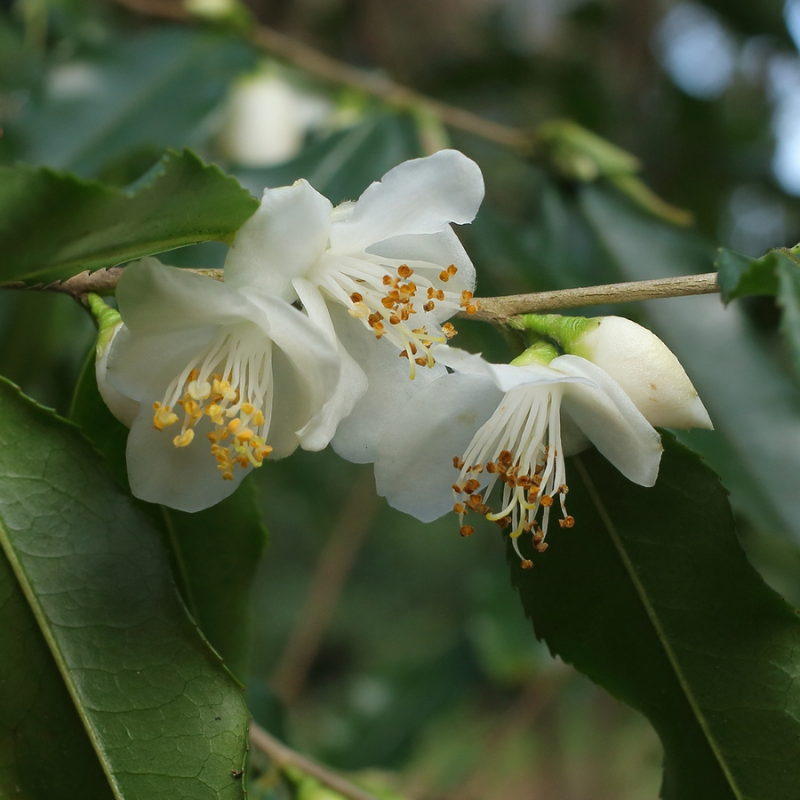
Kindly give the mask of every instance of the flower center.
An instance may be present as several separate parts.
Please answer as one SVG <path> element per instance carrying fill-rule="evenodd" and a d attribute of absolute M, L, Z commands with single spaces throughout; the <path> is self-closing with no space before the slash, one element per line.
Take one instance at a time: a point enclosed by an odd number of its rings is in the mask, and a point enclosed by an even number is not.
<path fill-rule="evenodd" d="M 206 416 L 215 428 L 206 434 L 211 443 L 211 452 L 217 461 L 224 480 L 232 480 L 237 462 L 244 470 L 249 466 L 260 467 L 273 448 L 266 444 L 272 410 L 273 392 L 271 354 L 271 342 L 253 324 L 224 327 L 198 356 L 194 358 L 170 384 L 162 400 L 154 403 L 153 425 L 160 431 L 179 422 L 179 412 L 183 414 L 180 433 L 173 438 L 174 447 L 188 447 L 195 439 L 195 428 Z"/>
<path fill-rule="evenodd" d="M 437 265 L 418 262 L 416 273 L 408 264 L 384 259 L 372 261 L 374 257 L 367 254 L 361 257 L 338 256 L 327 261 L 320 283 L 333 298 L 349 309 L 350 314 L 372 330 L 377 339 L 385 337 L 400 349 L 399 356 L 408 358 L 410 365 L 410 378 L 414 378 L 416 365 L 432 367 L 435 362 L 430 350 L 433 344 L 444 343 L 457 333 L 450 323 L 442 324 L 442 334 L 430 333 L 425 325 L 414 326 L 413 317 L 418 311 L 431 312 L 439 305 L 453 312 L 463 309 L 469 314 L 475 314 L 479 307 L 471 292 L 466 290 L 460 293 L 441 289 L 420 271 L 435 272 L 439 283 L 447 283 L 459 270 L 452 264 L 444 269 Z"/>
<path fill-rule="evenodd" d="M 474 534 L 473 527 L 464 523 L 464 517 L 471 511 L 482 515 L 504 528 L 511 526 L 510 537 L 525 570 L 534 565 L 521 554 L 517 541 L 523 532 L 532 533 L 534 547 L 541 553 L 547 548 L 545 540 L 554 499 L 558 494 L 562 515 L 559 524 L 562 528 L 572 528 L 575 521 L 566 511 L 567 488 L 560 427 L 560 409 L 562 390 L 556 385 L 519 387 L 508 392 L 494 414 L 476 433 L 462 457 L 454 456 L 453 463 L 460 475 L 453 487 L 455 504 L 453 509 L 459 516 L 462 537 Z M 494 493 L 500 500 L 499 510 L 495 512 L 489 502 L 498 482 L 502 484 L 502 491 Z M 541 522 L 537 518 L 541 509 Z"/>

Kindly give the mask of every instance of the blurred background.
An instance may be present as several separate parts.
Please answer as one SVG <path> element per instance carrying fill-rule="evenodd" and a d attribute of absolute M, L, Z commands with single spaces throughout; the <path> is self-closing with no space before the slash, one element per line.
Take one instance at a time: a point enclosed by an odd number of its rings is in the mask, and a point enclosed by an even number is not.
<path fill-rule="evenodd" d="M 82 0 L 0 1 L 0 163 L 28 162 L 126 187 L 147 172 L 167 147 L 189 147 L 240 180 L 253 194 L 304 177 L 334 202 L 353 198 L 395 164 L 452 145 L 479 161 L 487 181 L 487 199 L 475 223 L 460 231 L 478 269 L 480 296 L 711 271 L 718 244 L 752 255 L 800 241 L 800 2 L 795 0 L 679 2 L 627 0 L 253 0 L 245 5 L 256 21 L 348 64 L 391 77 L 441 101 L 518 129 L 534 131 L 549 120 L 569 118 L 639 158 L 644 184 L 631 184 L 544 147 L 527 157 L 471 132 L 448 129 L 424 107 L 399 106 L 275 59 L 241 34 L 247 16 L 225 0 L 90 2 Z M 254 476 L 271 542 L 253 588 L 253 651 L 248 693 L 255 718 L 292 745 L 342 770 L 357 771 L 383 796 L 439 800 L 649 800 L 659 793 L 662 750 L 648 723 L 550 655 L 538 644 L 509 583 L 503 546 L 493 530 L 462 541 L 454 519 L 423 526 L 375 498 L 370 470 L 324 454 L 297 453 L 285 462 L 267 465 Z M 792 603 L 800 606 L 800 403 L 788 353 L 778 334 L 781 312 L 771 298 L 755 298 L 726 311 L 715 297 L 655 301 L 622 309 L 592 308 L 585 313 L 623 313 L 652 326 L 677 352 L 708 405 L 718 431 L 681 436 L 719 471 L 732 494 L 743 543 L 763 576 Z M 36 399 L 64 413 L 95 333 L 89 316 L 66 296 L 0 292 L 0 370 Z M 512 355 L 501 336 L 484 325 L 463 323 L 457 343 L 502 361 Z M 163 255 L 164 262 L 187 267 L 222 267 L 226 247 L 208 243 Z M 254 798 L 289 798 L 289 790 L 258 762 Z M 684 226 L 672 206 L 690 211 L 696 222 Z M 189 13 L 196 15 L 189 23 L 168 18 Z"/>

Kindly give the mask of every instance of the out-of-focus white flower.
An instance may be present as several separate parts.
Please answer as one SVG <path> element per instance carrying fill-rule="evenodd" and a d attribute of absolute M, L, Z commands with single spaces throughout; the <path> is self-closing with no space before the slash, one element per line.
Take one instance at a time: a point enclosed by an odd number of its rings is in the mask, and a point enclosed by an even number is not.
<path fill-rule="evenodd" d="M 566 510 L 567 480 L 564 457 L 580 451 L 591 441 L 606 458 L 630 480 L 642 486 L 652 486 L 656 481 L 662 450 L 660 438 L 619 385 L 604 370 L 584 359 L 569 355 L 557 356 L 553 347 L 539 343 L 510 365 L 496 365 L 454 348 L 436 347 L 436 359 L 456 371 L 429 385 L 396 414 L 379 445 L 375 469 L 378 491 L 395 507 L 428 522 L 452 509 L 459 515 L 462 535 L 470 535 L 474 529 L 463 520 L 470 511 L 510 529 L 518 553 L 517 538 L 527 532 L 542 552 L 552 506 L 559 503 L 562 528 L 576 524 Z M 525 568 L 533 565 L 520 554 Z"/>
<path fill-rule="evenodd" d="M 241 11 L 242 7 L 237 0 L 184 0 L 183 4 L 186 11 L 190 14 L 212 20 L 219 20 Z"/>
<path fill-rule="evenodd" d="M 258 468 L 266 457 L 282 458 L 301 445 L 310 450 L 322 446 L 314 421 L 337 384 L 339 368 L 338 353 L 307 317 L 284 301 L 244 286 L 235 287 L 162 264 L 151 257 L 125 267 L 116 292 L 123 325 L 114 329 L 112 342 L 100 354 L 97 369 L 99 387 L 112 413 L 131 427 L 127 449 L 128 476 L 134 496 L 185 511 L 197 511 L 220 501 L 234 490 L 251 466 Z"/>
<path fill-rule="evenodd" d="M 320 124 L 332 114 L 332 105 L 327 98 L 302 91 L 285 78 L 275 69 L 267 69 L 243 78 L 235 84 L 227 106 L 227 117 L 221 135 L 221 146 L 227 158 L 240 165 L 250 167 L 264 167 L 289 160 L 300 152 L 307 132 Z"/>
<path fill-rule="evenodd" d="M 328 423 L 318 428 L 323 438 L 330 439 L 339 420 L 343 420 L 331 443 L 340 455 L 357 462 L 372 461 L 384 420 L 402 406 L 421 386 L 445 373 L 431 354 L 431 345 L 444 342 L 454 331 L 445 321 L 461 308 L 474 313 L 474 268 L 450 225 L 468 223 L 474 218 L 483 196 L 483 181 L 478 165 L 457 151 L 443 150 L 429 157 L 404 162 L 366 189 L 357 202 L 335 207 L 303 179 L 291 186 L 265 190 L 261 206 L 239 231 L 226 259 L 225 272 L 227 284 L 252 286 L 290 302 L 300 300 L 308 315 L 335 343 L 343 360 L 340 381 L 323 414 Z"/>
<path fill-rule="evenodd" d="M 552 337 L 560 344 L 566 353 L 582 357 L 599 366 L 617 382 L 648 421 L 655 426 L 687 429 L 695 427 L 711 429 L 713 425 L 697 392 L 676 356 L 654 333 L 629 319 L 613 316 L 592 318 L 564 317 L 557 315 L 530 315 L 524 318 L 526 328 Z"/>

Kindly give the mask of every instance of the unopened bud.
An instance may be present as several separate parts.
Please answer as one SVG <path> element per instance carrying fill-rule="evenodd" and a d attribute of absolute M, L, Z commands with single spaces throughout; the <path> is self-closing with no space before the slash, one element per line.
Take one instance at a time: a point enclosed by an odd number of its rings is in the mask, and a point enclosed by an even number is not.
<path fill-rule="evenodd" d="M 684 428 L 713 428 L 711 420 L 691 381 L 675 355 L 654 333 L 630 320 L 616 316 L 600 317 L 590 319 L 563 317 L 556 315 L 531 315 L 525 319 L 525 327 L 547 335 L 559 342 L 565 353 L 582 357 L 600 367 L 618 383 L 646 419 L 654 426 Z"/>

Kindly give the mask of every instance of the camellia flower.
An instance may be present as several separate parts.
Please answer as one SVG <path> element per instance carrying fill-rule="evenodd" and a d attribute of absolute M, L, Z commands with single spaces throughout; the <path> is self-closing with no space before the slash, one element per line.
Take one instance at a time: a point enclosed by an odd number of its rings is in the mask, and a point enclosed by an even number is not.
<path fill-rule="evenodd" d="M 713 428 L 711 420 L 695 388 L 677 358 L 661 339 L 644 327 L 626 318 L 611 316 L 589 318 L 554 315 L 526 315 L 518 319 L 521 327 L 554 338 L 566 353 L 583 357 L 605 370 L 621 387 L 648 421 L 654 426 L 682 428 Z"/>
<path fill-rule="evenodd" d="M 453 509 L 459 517 L 462 536 L 475 532 L 464 520 L 471 511 L 507 528 L 526 569 L 533 565 L 521 555 L 516 539 L 524 533 L 530 533 L 539 552 L 546 548 L 545 539 L 553 506 L 560 512 L 559 526 L 572 527 L 576 521 L 568 514 L 565 457 L 584 449 L 590 441 L 627 479 L 646 487 L 656 482 L 662 449 L 659 435 L 615 380 L 599 367 L 585 359 L 570 355 L 559 355 L 551 345 L 540 342 L 509 365 L 490 364 L 479 357 L 450 347 L 436 347 L 435 358 L 456 371 L 437 380 L 412 399 L 395 417 L 379 445 L 375 468 L 378 491 L 395 507 L 428 522 Z"/>
<path fill-rule="evenodd" d="M 443 150 L 429 157 L 405 162 L 368 187 L 357 201 L 335 207 L 303 179 L 291 186 L 265 190 L 261 206 L 239 231 L 225 263 L 225 280 L 229 285 L 254 287 L 289 302 L 300 301 L 311 320 L 335 343 L 343 361 L 338 388 L 318 419 L 319 431 L 330 439 L 339 420 L 343 420 L 333 440 L 334 449 L 350 461 L 372 461 L 383 418 L 402 406 L 421 386 L 444 374 L 444 367 L 436 367 L 431 345 L 445 342 L 455 331 L 444 321 L 461 309 L 474 314 L 474 268 L 450 225 L 472 221 L 483 197 L 483 181 L 478 165 L 457 151 Z"/>
<path fill-rule="evenodd" d="M 98 385 L 111 411 L 131 428 L 127 448 L 128 473 L 132 492 L 138 498 L 193 512 L 214 504 L 233 492 L 250 467 L 259 467 L 267 457 L 280 458 L 293 452 L 299 444 L 311 450 L 326 446 L 313 422 L 338 382 L 339 358 L 335 349 L 306 316 L 282 300 L 242 286 L 235 287 L 186 271 L 165 266 L 151 257 L 125 267 L 116 292 L 123 325 L 112 330 L 113 337 L 97 361 Z"/>

